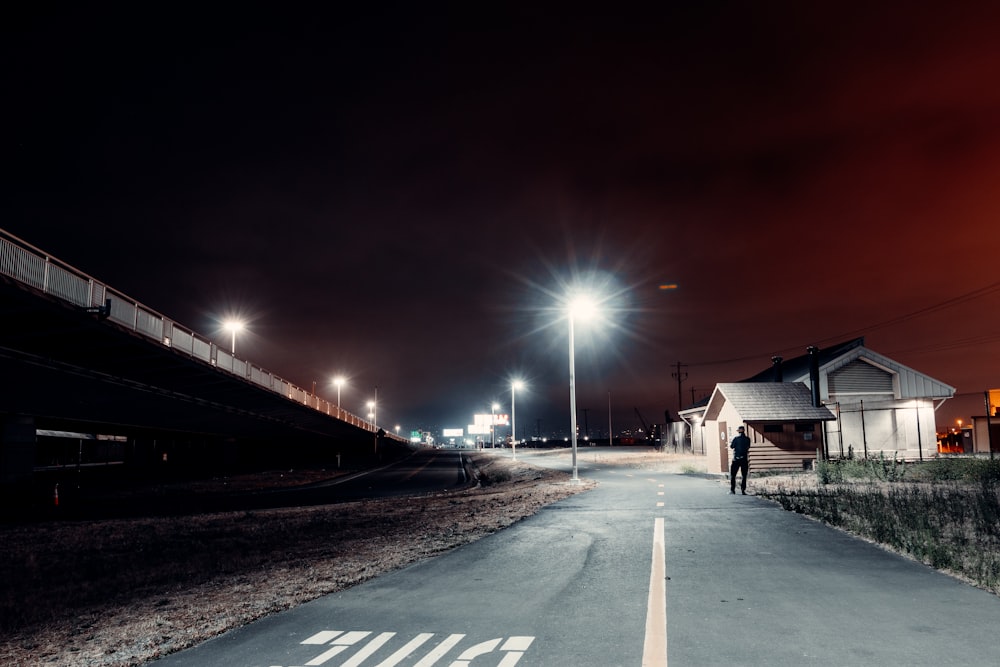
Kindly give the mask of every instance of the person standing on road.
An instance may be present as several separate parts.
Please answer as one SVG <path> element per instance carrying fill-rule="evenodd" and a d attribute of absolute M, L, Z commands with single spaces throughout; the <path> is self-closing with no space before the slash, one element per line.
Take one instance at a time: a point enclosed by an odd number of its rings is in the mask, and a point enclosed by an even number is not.
<path fill-rule="evenodd" d="M 741 490 L 743 495 L 745 495 L 749 468 L 749 450 L 751 445 L 751 441 L 745 434 L 745 428 L 741 425 L 738 429 L 738 435 L 731 442 L 730 447 L 733 451 L 733 457 L 730 469 L 731 494 L 735 494 L 736 478 L 737 471 L 741 471 Z"/>

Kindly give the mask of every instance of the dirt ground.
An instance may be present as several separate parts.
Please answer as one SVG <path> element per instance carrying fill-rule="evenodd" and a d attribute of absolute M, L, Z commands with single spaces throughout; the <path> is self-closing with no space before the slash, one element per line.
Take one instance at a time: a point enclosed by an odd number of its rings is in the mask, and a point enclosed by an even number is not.
<path fill-rule="evenodd" d="M 118 550 L 127 550 L 133 538 L 142 550 L 165 548 L 181 534 L 188 558 L 197 561 L 199 548 L 212 551 L 217 562 L 228 547 L 205 536 L 231 533 L 239 522 L 251 521 L 254 543 L 267 543 L 270 531 L 282 536 L 292 525 L 311 531 L 309 542 L 267 553 L 254 560 L 241 553 L 234 568 L 223 563 L 212 576 L 186 574 L 182 568 L 166 582 L 149 584 L 139 581 L 109 593 L 106 601 L 68 607 L 0 637 L 0 664 L 11 666 L 44 665 L 106 667 L 133 666 L 191 646 L 236 627 L 327 594 L 343 590 L 387 572 L 445 552 L 502 529 L 534 513 L 546 505 L 592 487 L 594 483 L 570 484 L 567 474 L 540 469 L 509 458 L 509 452 L 475 454 L 483 484 L 465 491 L 424 496 L 401 503 L 396 500 L 363 501 L 318 507 L 265 510 L 252 513 L 217 514 L 170 521 L 138 519 L 60 524 L 54 538 L 52 525 L 5 527 L 0 552 L 0 576 L 46 579 L 38 553 L 56 541 L 74 546 L 78 560 L 87 556 L 81 550 L 91 549 L 93 557 L 102 561 L 110 540 Z M 668 472 L 705 472 L 704 457 L 623 448 L 615 452 L 581 449 L 577 461 Z M 154 575 L 139 568 L 135 577 L 156 580 Z M 260 480 L 229 480 L 233 484 L 260 484 Z M 568 450 L 545 454 L 569 459 Z M 143 557 L 132 551 L 130 567 Z"/>

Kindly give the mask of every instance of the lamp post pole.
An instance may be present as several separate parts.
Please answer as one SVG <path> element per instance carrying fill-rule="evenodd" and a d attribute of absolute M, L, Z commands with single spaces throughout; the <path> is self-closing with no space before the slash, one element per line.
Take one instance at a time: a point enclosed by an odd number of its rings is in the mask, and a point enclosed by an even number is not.
<path fill-rule="evenodd" d="M 378 442 L 379 438 L 378 433 L 377 410 L 377 395 L 378 389 L 376 385 L 375 390 L 375 399 L 368 402 L 368 406 L 370 410 L 370 415 L 372 419 L 372 423 L 374 434 L 375 449 L 376 461 L 378 454 Z"/>
<path fill-rule="evenodd" d="M 613 446 L 613 434 L 612 425 L 611 402 L 611 392 L 609 389 L 608 396 L 608 420 L 609 446 Z"/>
<path fill-rule="evenodd" d="M 235 352 L 236 334 L 244 328 L 243 323 L 237 320 L 227 320 L 224 324 L 225 329 L 231 332 L 231 354 L 235 357 Z"/>
<path fill-rule="evenodd" d="M 491 449 L 495 449 L 495 427 L 496 423 L 495 412 L 497 406 L 496 403 L 491 403 Z"/>
<path fill-rule="evenodd" d="M 569 377 L 570 399 L 571 423 L 572 461 L 572 472 L 571 483 L 579 483 L 577 459 L 577 430 L 576 407 L 575 368 L 574 315 L 572 308 L 569 314 Z"/>
<path fill-rule="evenodd" d="M 512 457 L 516 461 L 516 445 L 517 441 L 516 428 L 515 393 L 515 391 L 523 386 L 522 382 L 516 380 L 511 383 L 511 435 Z"/>

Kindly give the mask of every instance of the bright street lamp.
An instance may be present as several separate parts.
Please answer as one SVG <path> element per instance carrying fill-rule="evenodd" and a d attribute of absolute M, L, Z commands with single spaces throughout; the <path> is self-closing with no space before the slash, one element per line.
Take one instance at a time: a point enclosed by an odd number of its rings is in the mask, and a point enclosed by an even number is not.
<path fill-rule="evenodd" d="M 345 382 L 345 378 L 342 376 L 338 376 L 334 378 L 333 383 L 337 389 L 337 401 L 338 413 L 341 406 L 341 389 Z"/>
<path fill-rule="evenodd" d="M 579 318 L 582 322 L 596 314 L 597 307 L 593 299 L 584 294 L 578 294 L 568 302 L 569 344 L 569 373 L 571 424 L 572 452 L 572 483 L 579 483 L 577 460 L 577 431 L 576 408 L 575 366 L 575 353 L 574 330 L 575 321 Z"/>
<path fill-rule="evenodd" d="M 224 329 L 231 332 L 231 353 L 235 356 L 235 350 L 236 334 L 244 329 L 244 322 L 237 320 L 231 319 L 225 321 L 223 324 Z"/>
<path fill-rule="evenodd" d="M 511 434 L 512 458 L 516 460 L 516 444 L 517 440 L 516 431 L 515 392 L 517 390 L 524 388 L 524 383 L 518 379 L 511 382 Z"/>

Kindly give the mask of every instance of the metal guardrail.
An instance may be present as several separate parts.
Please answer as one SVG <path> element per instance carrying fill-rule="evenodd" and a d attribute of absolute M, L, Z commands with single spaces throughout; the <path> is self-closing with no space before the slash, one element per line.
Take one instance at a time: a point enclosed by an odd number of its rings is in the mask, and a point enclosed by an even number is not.
<path fill-rule="evenodd" d="M 153 341 L 213 366 L 216 370 L 236 376 L 298 403 L 365 430 L 375 432 L 376 426 L 254 364 L 238 358 L 215 343 L 77 269 L 63 262 L 0 228 L 0 273 L 47 294 L 52 295 L 85 309 L 108 309 L 102 313 L 110 320 Z M 397 438 L 387 431 L 386 437 Z"/>

